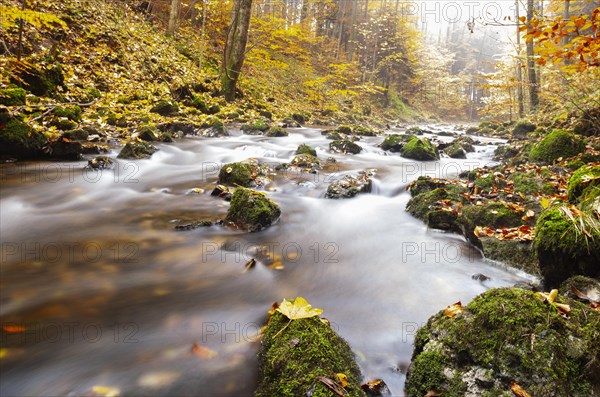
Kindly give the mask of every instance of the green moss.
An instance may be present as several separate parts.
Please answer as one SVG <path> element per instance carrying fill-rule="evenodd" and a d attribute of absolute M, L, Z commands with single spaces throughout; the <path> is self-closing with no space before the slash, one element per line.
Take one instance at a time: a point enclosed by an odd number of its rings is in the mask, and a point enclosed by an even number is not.
<path fill-rule="evenodd" d="M 302 145 L 299 145 L 296 151 L 296 154 L 300 155 L 301 154 L 308 154 L 315 157 L 317 156 L 317 153 L 315 149 L 310 146 L 305 144 L 300 144 Z"/>
<path fill-rule="evenodd" d="M 154 146 L 146 142 L 130 141 L 123 148 L 117 157 L 127 159 L 139 159 L 150 158 L 157 150 Z"/>
<path fill-rule="evenodd" d="M 0 90 L 0 105 L 11 106 L 18 106 L 26 104 L 26 91 L 21 88 L 9 88 Z"/>
<path fill-rule="evenodd" d="M 288 133 L 284 128 L 276 126 L 273 126 L 269 128 L 265 134 L 265 136 L 270 137 L 283 137 L 288 136 Z"/>
<path fill-rule="evenodd" d="M 329 147 L 332 152 L 336 152 L 356 154 L 360 153 L 363 149 L 359 145 L 349 140 L 335 140 L 329 144 Z"/>
<path fill-rule="evenodd" d="M 37 96 L 48 96 L 54 94 L 57 88 L 64 85 L 64 76 L 60 65 L 42 66 L 39 67 L 28 64 L 22 63 L 15 72 L 15 76 L 11 78 L 11 82 L 21 85 L 26 90 Z"/>
<path fill-rule="evenodd" d="M 513 188 L 516 193 L 521 193 L 528 196 L 535 193 L 539 193 L 543 190 L 547 190 L 549 188 L 553 190 L 552 185 L 546 184 L 545 186 L 540 179 L 531 174 L 521 174 L 515 173 L 509 177 L 513 182 Z"/>
<path fill-rule="evenodd" d="M 69 120 L 78 122 L 81 121 L 82 114 L 82 110 L 79 106 L 75 105 L 66 105 L 64 106 L 58 106 L 53 109 L 52 113 L 57 117 L 67 118 Z"/>
<path fill-rule="evenodd" d="M 556 286 L 571 275 L 580 274 L 594 277 L 600 275 L 600 270 L 597 265 L 600 261 L 600 233 L 597 227 L 590 227 L 586 225 L 586 219 L 591 218 L 591 222 L 594 222 L 594 216 L 583 213 L 581 218 L 576 216 L 573 220 L 567 218 L 560 206 L 549 208 L 543 212 L 538 219 L 536 226 L 535 248 L 539 259 L 540 270 L 546 281 L 551 286 Z M 584 224 L 585 233 L 580 228 Z"/>
<path fill-rule="evenodd" d="M 353 131 L 351 126 L 347 125 L 342 125 L 336 128 L 336 132 L 347 134 L 352 134 Z"/>
<path fill-rule="evenodd" d="M 509 228 L 519 226 L 523 224 L 522 218 L 523 214 L 517 213 L 506 207 L 503 203 L 496 202 L 494 203 L 489 203 L 479 206 L 475 205 L 471 205 L 463 207 L 462 213 L 458 220 L 462 226 L 463 234 L 472 242 L 481 248 L 481 243 L 474 233 L 475 226 L 487 226 L 495 229 L 505 227 Z"/>
<path fill-rule="evenodd" d="M 280 207 L 271 200 L 267 198 L 265 194 L 248 189 L 242 188 L 237 188 L 231 199 L 231 204 L 225 220 L 233 224 L 238 227 L 245 229 L 251 232 L 258 231 L 269 226 L 278 219 L 281 214 Z"/>
<path fill-rule="evenodd" d="M 178 112 L 179 110 L 179 106 L 174 102 L 170 102 L 165 100 L 161 100 L 153 106 L 150 110 L 150 112 L 160 114 L 158 115 L 167 116 L 172 115 Z"/>
<path fill-rule="evenodd" d="M 268 130 L 269 129 L 269 125 L 265 122 L 262 120 L 255 120 L 254 122 L 250 123 L 244 124 L 241 126 L 241 130 L 246 134 L 253 135 L 259 134 Z"/>
<path fill-rule="evenodd" d="M 419 354 L 414 360 L 410 371 L 410 375 L 407 379 L 405 389 L 408 396 L 423 396 L 431 390 L 441 390 L 446 381 L 443 371 L 446 366 L 445 357 L 437 351 L 433 350 Z"/>
<path fill-rule="evenodd" d="M 475 182 L 475 187 L 480 191 L 489 191 L 496 186 L 498 182 L 493 174 L 494 173 L 489 173 L 485 175 L 476 179 Z"/>
<path fill-rule="evenodd" d="M 366 396 L 359 386 L 361 375 L 353 354 L 347 343 L 317 317 L 290 321 L 277 311 L 270 319 L 264 333 L 259 356 L 259 367 L 260 371 L 259 384 L 255 394 L 256 397 L 294 397 L 311 395 L 317 397 L 334 396 L 334 393 L 318 380 L 319 377 L 325 377 L 338 382 L 336 373 L 344 373 L 348 379 L 348 384 L 345 389 L 349 397 Z"/>
<path fill-rule="evenodd" d="M 428 161 L 435 160 L 439 159 L 439 155 L 436 148 L 432 144 L 428 139 L 420 139 L 416 137 L 409 141 L 402 147 L 401 152 L 402 157 L 423 161 Z"/>
<path fill-rule="evenodd" d="M 456 143 L 454 143 L 444 149 L 444 153 L 446 153 L 449 157 L 454 158 L 459 158 L 463 159 L 466 158 L 466 153 L 465 151 L 460 144 Z"/>
<path fill-rule="evenodd" d="M 221 169 L 219 173 L 219 183 L 231 186 L 236 186 L 249 187 L 253 185 L 254 181 L 253 175 L 252 168 L 249 164 L 241 162 L 237 162 L 233 163 L 225 164 Z"/>
<path fill-rule="evenodd" d="M 529 133 L 535 131 L 537 127 L 536 125 L 526 120 L 522 120 L 517 122 L 513 128 L 513 132 L 512 130 L 513 135 L 520 137 L 524 137 Z"/>
<path fill-rule="evenodd" d="M 583 166 L 573 173 L 569 180 L 567 191 L 569 201 L 573 203 L 579 202 L 581 198 L 586 196 L 596 187 L 600 186 L 600 166 Z"/>
<path fill-rule="evenodd" d="M 551 163 L 559 158 L 566 158 L 574 156 L 584 151 L 585 149 L 585 144 L 583 140 L 574 134 L 569 133 L 564 130 L 554 130 L 540 141 L 537 145 L 533 146 L 530 152 L 529 156 L 532 161 L 536 161 L 544 163 Z"/>
<path fill-rule="evenodd" d="M 420 176 L 415 181 L 411 183 L 410 188 L 410 192 L 412 197 L 416 196 L 422 193 L 431 191 L 438 188 L 444 188 L 448 185 L 444 181 L 440 180 L 435 180 L 428 176 Z"/>
<path fill-rule="evenodd" d="M 515 288 L 500 288 L 491 290 L 475 298 L 462 313 L 453 318 L 448 318 L 441 312 L 430 318 L 426 325 L 417 334 L 413 359 L 407 379 L 407 396 L 421 396 L 431 388 L 451 390 L 461 389 L 462 375 L 474 369 L 482 369 L 485 373 L 486 382 L 477 382 L 478 394 L 497 396 L 510 388 L 510 382 L 515 381 L 531 394 L 556 397 L 565 396 L 588 397 L 599 366 L 599 347 L 596 340 L 600 335 L 600 314 L 578 302 L 559 297 L 556 301 L 571 305 L 570 318 L 563 318 L 555 307 L 542 301 L 532 292 Z M 464 394 L 449 392 L 450 396 L 459 396 Z M 441 375 L 453 374 L 452 379 Z M 435 380 L 434 384 L 426 383 L 431 379 Z"/>
<path fill-rule="evenodd" d="M 413 135 L 388 134 L 385 138 L 381 145 L 381 149 L 393 152 L 400 152 L 405 143 L 416 137 Z"/>
<path fill-rule="evenodd" d="M 27 123 L 15 117 L 8 119 L 7 123 L 0 125 L 0 154 L 15 156 L 18 158 L 25 157 L 30 157 L 38 153 L 48 140 L 45 135 L 32 129 Z"/>
<path fill-rule="evenodd" d="M 494 260 L 501 261 L 514 267 L 525 271 L 536 276 L 540 274 L 536 256 L 531 243 L 514 240 L 500 240 L 494 237 L 485 237 L 480 239 L 482 246 L 484 257 Z"/>
<path fill-rule="evenodd" d="M 156 127 L 152 125 L 145 125 L 141 126 L 137 129 L 138 137 L 143 140 L 146 141 L 155 141 L 159 140 L 160 134 L 160 133 Z"/>
<path fill-rule="evenodd" d="M 436 188 L 430 191 L 425 191 L 411 198 L 406 207 L 407 211 L 412 215 L 420 219 L 427 219 L 428 213 L 442 207 L 440 200 L 451 200 L 457 202 L 461 202 L 465 200 L 460 194 L 467 190 L 459 186 L 449 185 L 448 187 L 442 188 Z"/>
<path fill-rule="evenodd" d="M 354 133 L 358 135 L 369 136 L 376 136 L 377 134 L 375 130 L 368 127 L 362 126 L 358 126 L 354 128 Z"/>

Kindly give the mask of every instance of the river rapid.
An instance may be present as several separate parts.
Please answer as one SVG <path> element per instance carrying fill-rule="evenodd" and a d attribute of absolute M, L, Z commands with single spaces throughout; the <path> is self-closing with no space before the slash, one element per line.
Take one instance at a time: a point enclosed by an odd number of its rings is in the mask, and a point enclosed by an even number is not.
<path fill-rule="evenodd" d="M 85 161 L 64 163 L 29 162 L 0 165 L 1 307 L 0 391 L 7 396 L 78 396 L 117 392 L 129 396 L 252 396 L 257 380 L 258 333 L 273 302 L 302 295 L 314 306 L 322 309 L 336 331 L 351 344 L 366 380 L 382 378 L 395 396 L 401 396 L 416 329 L 437 311 L 459 300 L 464 304 L 488 289 L 532 280 L 531 276 L 486 260 L 459 235 L 431 230 L 404 210 L 410 196 L 406 186 L 420 175 L 452 177 L 463 171 L 492 163 L 493 149 L 502 141 L 477 137 L 482 143 L 464 160 L 446 158 L 433 162 L 416 162 L 378 148 L 384 137 L 366 137 L 357 143 L 365 149 L 358 155 L 331 154 L 326 140 L 318 128 L 297 128 L 281 139 L 244 135 L 234 128 L 226 138 L 187 137 L 173 144 L 157 144 L 160 150 L 147 160 L 120 161 L 114 170 L 84 171 Z M 278 174 L 264 188 L 281 207 L 283 215 L 275 225 L 259 233 L 247 233 L 222 226 L 175 232 L 174 226 L 198 219 L 223 219 L 230 204 L 211 195 L 221 164 L 253 158 L 272 165 L 290 161 L 301 142 L 315 147 L 322 162 L 330 156 L 338 160 L 319 175 L 290 171 Z M 377 169 L 372 192 L 343 201 L 322 198 L 329 183 L 366 169 Z M 434 133 L 444 131 L 458 133 L 452 125 L 426 126 L 440 142 L 453 139 Z M 258 259 L 255 268 L 243 271 L 250 258 Z M 491 278 L 482 282 L 471 277 L 480 272 Z M 193 344 L 203 346 L 199 355 L 191 352 Z"/>

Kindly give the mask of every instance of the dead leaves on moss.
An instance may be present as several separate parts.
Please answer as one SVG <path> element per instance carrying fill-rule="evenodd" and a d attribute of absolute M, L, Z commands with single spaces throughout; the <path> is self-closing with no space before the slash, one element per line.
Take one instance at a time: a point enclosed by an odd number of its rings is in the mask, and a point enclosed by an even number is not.
<path fill-rule="evenodd" d="M 462 305 L 461 301 L 459 301 L 449 306 L 444 310 L 444 315 L 449 318 L 453 318 L 454 317 L 463 311 L 464 311 L 464 307 Z"/>
<path fill-rule="evenodd" d="M 543 302 L 547 302 L 552 305 L 563 315 L 567 316 L 571 309 L 569 305 L 559 303 L 555 301 L 558 294 L 558 290 L 554 289 L 548 293 L 536 292 L 536 296 L 538 296 Z"/>
<path fill-rule="evenodd" d="M 504 228 L 494 229 L 489 227 L 477 226 L 474 230 L 474 234 L 478 237 L 494 237 L 500 240 L 514 240 L 526 242 L 533 241 L 535 234 L 535 228 L 527 225 L 522 226 L 513 228 Z"/>

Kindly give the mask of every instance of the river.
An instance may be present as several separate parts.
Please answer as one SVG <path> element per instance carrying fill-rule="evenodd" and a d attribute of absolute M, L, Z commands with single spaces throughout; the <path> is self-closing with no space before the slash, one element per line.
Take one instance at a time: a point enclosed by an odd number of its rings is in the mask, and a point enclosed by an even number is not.
<path fill-rule="evenodd" d="M 85 161 L 65 163 L 29 162 L 1 165 L 0 240 L 2 249 L 0 321 L 3 327 L 0 355 L 0 389 L 5 396 L 62 395 L 92 395 L 93 387 L 98 394 L 120 393 L 129 396 L 252 396 L 257 376 L 257 335 L 273 302 L 302 295 L 315 307 L 323 308 L 334 329 L 351 344 L 367 381 L 382 377 L 395 396 L 402 396 L 406 368 L 410 360 L 415 330 L 433 314 L 460 299 L 464 304 L 491 287 L 509 286 L 533 277 L 487 261 L 460 236 L 427 229 L 425 225 L 404 211 L 410 195 L 405 187 L 420 175 L 452 177 L 461 171 L 490 163 L 497 140 L 476 138 L 493 144 L 478 145 L 465 161 L 445 158 L 435 162 L 415 162 L 377 148 L 383 137 L 368 137 L 358 142 L 364 149 L 360 155 L 331 154 L 318 128 L 298 128 L 282 139 L 243 135 L 235 129 L 229 137 L 215 139 L 188 137 L 173 144 L 158 144 L 160 150 L 149 160 L 120 161 L 114 170 L 84 171 Z M 315 147 L 322 161 L 331 156 L 338 161 L 319 174 L 288 172 L 274 177 L 265 189 L 283 211 L 278 223 L 264 231 L 250 234 L 220 226 L 175 232 L 174 226 L 200 218 L 223 218 L 229 203 L 210 196 L 221 164 L 253 158 L 273 165 L 290 161 L 300 142 Z M 348 200 L 328 200 L 323 197 L 329 183 L 343 175 L 373 168 L 377 169 L 373 191 Z M 190 352 L 193 343 L 208 348 L 201 356 Z M 435 131 L 454 131 L 453 125 L 427 127 Z M 254 256 L 258 261 L 254 268 L 244 272 L 245 264 Z M 482 282 L 470 276 L 483 272 L 490 280 Z"/>

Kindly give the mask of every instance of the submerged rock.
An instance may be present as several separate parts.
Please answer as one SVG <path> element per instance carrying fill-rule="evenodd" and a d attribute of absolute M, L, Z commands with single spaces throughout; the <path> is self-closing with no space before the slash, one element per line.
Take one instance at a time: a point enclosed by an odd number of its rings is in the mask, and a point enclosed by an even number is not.
<path fill-rule="evenodd" d="M 263 193 L 243 188 L 238 188 L 232 196 L 231 203 L 225 221 L 237 227 L 252 232 L 259 231 L 271 225 L 280 217 L 281 213 L 280 207 L 270 199 Z"/>
<path fill-rule="evenodd" d="M 258 357 L 259 361 L 259 383 L 254 397 L 272 397 L 337 396 L 325 383 L 332 380 L 347 397 L 366 397 L 359 385 L 361 374 L 353 353 L 347 342 L 339 336 L 320 317 L 303 318 L 291 321 L 277 310 L 270 318 L 264 332 Z M 345 374 L 348 384 L 342 388 L 336 374 Z"/>
<path fill-rule="evenodd" d="M 141 141 L 129 141 L 123 148 L 117 157 L 125 159 L 139 159 L 150 158 L 158 149 L 149 143 Z"/>
<path fill-rule="evenodd" d="M 340 181 L 332 183 L 328 187 L 325 197 L 331 199 L 338 199 L 351 198 L 360 193 L 367 193 L 371 192 L 372 186 L 372 178 L 375 174 L 375 170 L 362 171 L 358 176 L 345 175 Z"/>
<path fill-rule="evenodd" d="M 600 393 L 600 344 L 596 343 L 600 336 L 600 313 L 586 305 L 564 297 L 558 297 L 557 301 L 572 306 L 568 318 L 563 317 L 554 305 L 544 302 L 533 292 L 515 288 L 500 288 L 491 290 L 475 298 L 462 312 L 451 318 L 444 315 L 444 310 L 432 316 L 424 327 L 417 332 L 412 362 L 408 372 L 405 389 L 407 397 L 421 397 L 432 390 L 440 390 L 449 396 L 511 396 L 511 383 L 516 383 L 533 396 L 560 397 L 591 397 Z"/>

